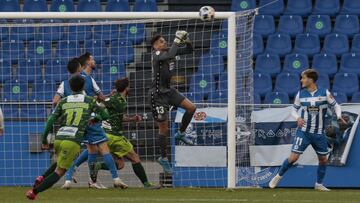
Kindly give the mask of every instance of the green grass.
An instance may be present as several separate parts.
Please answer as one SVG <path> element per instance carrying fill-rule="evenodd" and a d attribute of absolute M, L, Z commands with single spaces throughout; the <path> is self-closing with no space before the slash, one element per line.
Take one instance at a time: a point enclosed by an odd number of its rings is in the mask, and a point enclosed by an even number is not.
<path fill-rule="evenodd" d="M 117 189 L 99 190 L 84 188 L 71 189 L 67 191 L 56 188 L 44 192 L 38 195 L 36 202 L 41 203 L 126 203 L 138 203 L 161 202 L 165 203 L 178 202 L 201 202 L 210 203 L 233 202 L 258 202 L 256 203 L 266 202 L 313 203 L 335 203 L 360 202 L 360 190 L 334 190 L 330 192 L 318 192 L 311 189 L 276 189 L 272 190 L 268 189 L 239 189 L 232 191 L 227 191 L 223 189 L 207 189 L 191 188 L 163 189 L 155 191 L 140 189 L 115 190 Z M 25 198 L 25 192 L 30 188 L 18 187 L 0 187 L 0 203 L 7 203 L 30 202 Z"/>

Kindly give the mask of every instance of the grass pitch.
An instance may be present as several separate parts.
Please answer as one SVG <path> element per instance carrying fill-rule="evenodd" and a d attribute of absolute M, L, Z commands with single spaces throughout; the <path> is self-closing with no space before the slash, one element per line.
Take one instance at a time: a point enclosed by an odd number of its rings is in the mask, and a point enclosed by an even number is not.
<path fill-rule="evenodd" d="M 264 202 L 308 203 L 341 203 L 360 202 L 360 190 L 333 190 L 330 192 L 318 192 L 311 189 L 239 189 L 232 191 L 227 191 L 224 189 L 210 189 L 188 188 L 165 189 L 157 190 L 131 189 L 123 190 L 117 189 L 99 190 L 84 188 L 77 188 L 66 191 L 58 188 L 54 188 L 39 194 L 35 202 L 42 203 L 121 203 L 139 203 L 162 202 L 166 203 L 179 202 L 184 202 L 188 203 L 193 202 L 217 203 L 240 202 L 255 202 L 259 203 Z M 25 192 L 30 188 L 20 187 L 0 187 L 0 203 L 12 203 L 29 202 L 25 196 Z"/>

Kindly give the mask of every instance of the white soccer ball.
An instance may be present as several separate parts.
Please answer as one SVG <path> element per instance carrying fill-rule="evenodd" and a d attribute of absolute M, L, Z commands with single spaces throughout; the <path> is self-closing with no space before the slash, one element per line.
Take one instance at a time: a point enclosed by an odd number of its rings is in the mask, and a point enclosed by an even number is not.
<path fill-rule="evenodd" d="M 215 11 L 213 7 L 209 6 L 204 6 L 200 8 L 199 13 L 200 18 L 204 21 L 210 21 L 214 19 L 215 15 Z"/>

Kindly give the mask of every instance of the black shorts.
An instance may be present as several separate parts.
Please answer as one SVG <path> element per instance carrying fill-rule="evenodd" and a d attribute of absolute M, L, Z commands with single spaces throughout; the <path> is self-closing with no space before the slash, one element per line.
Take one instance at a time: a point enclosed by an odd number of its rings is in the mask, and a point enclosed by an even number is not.
<path fill-rule="evenodd" d="M 150 104 L 151 106 L 153 116 L 156 121 L 161 122 L 166 121 L 168 118 L 168 114 L 170 106 L 172 106 L 179 107 L 181 103 L 185 98 L 182 94 L 172 87 L 169 92 L 163 93 L 156 93 L 156 90 L 150 90 L 149 93 Z"/>

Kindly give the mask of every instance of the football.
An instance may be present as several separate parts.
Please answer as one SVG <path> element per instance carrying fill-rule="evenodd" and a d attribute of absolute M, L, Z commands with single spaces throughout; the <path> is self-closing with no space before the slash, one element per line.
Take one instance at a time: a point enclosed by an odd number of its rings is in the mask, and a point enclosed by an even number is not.
<path fill-rule="evenodd" d="M 202 7 L 201 7 L 199 11 L 199 15 L 201 19 L 201 20 L 206 21 L 210 21 L 214 19 L 215 15 L 215 11 L 213 7 L 209 6 L 204 6 Z"/>

